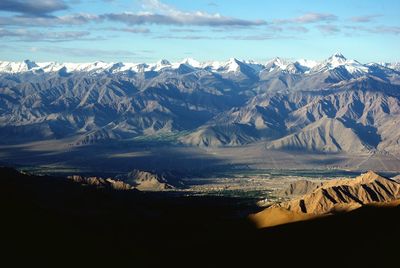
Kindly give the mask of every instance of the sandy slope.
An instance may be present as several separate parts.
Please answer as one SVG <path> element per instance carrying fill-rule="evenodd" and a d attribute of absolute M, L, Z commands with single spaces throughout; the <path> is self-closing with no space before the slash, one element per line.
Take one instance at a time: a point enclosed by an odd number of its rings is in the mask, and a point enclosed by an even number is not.
<path fill-rule="evenodd" d="M 370 171 L 354 179 L 341 179 L 328 181 L 319 186 L 311 192 L 302 196 L 283 203 L 275 204 L 261 212 L 250 216 L 259 228 L 268 227 L 293 222 L 306 220 L 335 213 L 352 211 L 364 205 L 385 206 L 396 206 L 400 204 L 400 184 L 396 181 L 381 176 L 371 171 Z"/>

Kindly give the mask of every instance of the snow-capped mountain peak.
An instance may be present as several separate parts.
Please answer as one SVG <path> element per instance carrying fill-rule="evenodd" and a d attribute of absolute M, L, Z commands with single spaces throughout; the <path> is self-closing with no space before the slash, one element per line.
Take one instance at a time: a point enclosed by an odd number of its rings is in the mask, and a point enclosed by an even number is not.
<path fill-rule="evenodd" d="M 201 68 L 202 64 L 196 60 L 192 58 L 185 58 L 184 60 L 179 63 L 184 64 L 191 66 L 195 68 Z"/>
<path fill-rule="evenodd" d="M 291 61 L 277 57 L 265 63 L 261 64 L 250 60 L 242 61 L 235 58 L 231 58 L 226 61 L 222 61 L 200 62 L 192 58 L 187 58 L 178 62 L 172 63 L 167 60 L 161 60 L 153 64 L 121 62 L 111 63 L 100 61 L 81 63 L 38 62 L 26 60 L 20 62 L 0 61 L 0 73 L 5 73 L 14 74 L 27 72 L 44 73 L 49 73 L 61 71 L 69 73 L 75 72 L 100 73 L 105 72 L 114 73 L 132 71 L 137 73 L 151 71 L 159 72 L 164 69 L 180 70 L 181 73 L 185 68 L 185 72 L 194 72 L 200 70 L 224 74 L 232 73 L 236 74 L 241 73 L 252 76 L 257 75 L 262 72 L 283 72 L 291 74 L 311 74 L 330 71 L 338 68 L 345 71 L 354 76 L 359 76 L 370 72 L 374 65 L 368 64 L 363 64 L 355 60 L 348 59 L 340 53 L 335 53 L 330 57 L 323 61 L 319 62 L 312 60 L 302 59 L 295 61 Z M 400 63 L 376 63 L 379 65 L 396 71 L 400 70 Z"/>
<path fill-rule="evenodd" d="M 32 69 L 36 67 L 38 67 L 38 65 L 34 62 L 27 59 L 28 60 L 24 60 L 24 62 L 28 70 Z"/>
<path fill-rule="evenodd" d="M 341 58 L 345 60 L 346 60 L 346 58 L 342 53 L 338 52 L 334 53 L 331 57 L 332 59 L 332 57 Z"/>
<path fill-rule="evenodd" d="M 164 59 L 160 60 L 157 63 L 152 66 L 152 70 L 157 71 L 158 71 L 164 68 L 172 66 L 171 65 L 171 64 L 168 60 Z"/>
<path fill-rule="evenodd" d="M 267 71 L 271 72 L 278 69 L 281 70 L 286 70 L 290 62 L 289 62 L 278 57 L 277 57 L 270 60 L 266 63 L 265 68 Z"/>
<path fill-rule="evenodd" d="M 321 63 L 317 65 L 310 70 L 310 72 L 323 72 L 333 70 L 337 68 L 343 68 L 347 70 L 347 72 L 353 75 L 360 75 L 368 72 L 368 68 L 367 66 L 362 64 L 355 60 L 350 60 L 346 58 L 343 54 L 339 53 L 336 53 Z"/>
<path fill-rule="evenodd" d="M 313 68 L 319 64 L 319 62 L 313 60 L 301 59 L 299 60 L 296 61 L 296 62 L 303 67 L 308 69 L 312 69 Z"/>
<path fill-rule="evenodd" d="M 234 58 L 230 58 L 226 64 L 225 67 L 225 71 L 228 72 L 235 72 L 239 70 L 240 68 L 240 64 L 242 64 L 238 59 Z"/>
<path fill-rule="evenodd" d="M 10 62 L 8 61 L 0 62 L 0 70 L 1 72 L 14 73 L 26 72 L 36 68 L 39 66 L 34 62 L 29 60 L 25 60 L 21 62 Z"/>
<path fill-rule="evenodd" d="M 279 57 L 277 57 L 267 62 L 267 65 L 270 64 L 274 66 L 278 67 L 282 69 L 286 69 L 286 68 L 289 63 L 288 61 L 284 60 Z"/>
<path fill-rule="evenodd" d="M 387 63 L 381 62 L 382 63 L 378 63 L 378 64 L 391 69 L 398 71 L 400 71 L 400 62 Z"/>
<path fill-rule="evenodd" d="M 232 72 L 236 72 L 240 70 L 240 65 L 245 64 L 235 58 L 230 58 L 228 61 L 224 62 L 215 61 L 209 62 L 202 64 L 202 67 L 205 69 L 217 72 L 228 73 Z"/>
<path fill-rule="evenodd" d="M 325 62 L 325 64 L 329 64 L 331 68 L 334 68 L 344 64 L 347 62 L 347 58 L 342 55 L 344 54 L 339 53 L 335 53 L 335 54 L 328 58 Z"/>

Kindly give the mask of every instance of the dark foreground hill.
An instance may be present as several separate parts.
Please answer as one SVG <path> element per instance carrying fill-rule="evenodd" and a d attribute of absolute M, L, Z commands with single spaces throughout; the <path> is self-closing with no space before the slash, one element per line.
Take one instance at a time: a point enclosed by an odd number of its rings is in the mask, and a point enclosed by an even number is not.
<path fill-rule="evenodd" d="M 11 169 L 1 168 L 0 191 L 2 261 L 10 261 L 17 265 L 23 262 L 32 266 L 36 264 L 58 266 L 69 265 L 78 267 L 86 265 L 108 264 L 119 268 L 123 262 L 130 267 L 142 267 L 155 266 L 162 267 L 177 266 L 194 267 L 238 266 L 247 267 L 257 264 L 268 267 L 272 265 L 306 267 L 312 266 L 361 267 L 391 267 L 399 262 L 396 244 L 400 238 L 399 221 L 400 207 L 387 208 L 363 207 L 348 213 L 305 222 L 300 222 L 262 230 L 257 230 L 247 219 L 247 215 L 256 210 L 251 200 L 245 199 L 206 197 L 190 197 L 168 193 L 144 193 L 136 191 L 119 191 L 84 186 L 62 178 L 29 176 Z"/>

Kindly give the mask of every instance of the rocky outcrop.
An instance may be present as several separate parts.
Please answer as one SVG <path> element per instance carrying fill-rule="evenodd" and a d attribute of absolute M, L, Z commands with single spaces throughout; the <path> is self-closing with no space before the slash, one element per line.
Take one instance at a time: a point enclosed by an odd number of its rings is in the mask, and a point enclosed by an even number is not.
<path fill-rule="evenodd" d="M 396 181 L 400 183 L 400 175 L 397 175 L 391 178 L 391 179 Z"/>
<path fill-rule="evenodd" d="M 74 181 L 83 185 L 89 185 L 98 187 L 103 188 L 109 188 L 119 190 L 130 190 L 134 189 L 144 191 L 158 191 L 183 187 L 183 184 L 181 180 L 171 172 L 163 172 L 159 174 L 143 171 L 138 170 L 134 170 L 125 174 L 116 176 L 116 178 L 87 177 L 82 176 L 78 175 L 69 176 L 68 178 Z"/>
<path fill-rule="evenodd" d="M 134 186 L 119 180 L 117 180 L 110 178 L 106 178 L 106 179 L 99 177 L 85 177 L 78 175 L 73 175 L 68 177 L 70 179 L 75 182 L 79 183 L 83 185 L 89 185 L 98 187 L 103 188 L 108 188 L 118 190 L 131 190 L 135 188 Z"/>
<path fill-rule="evenodd" d="M 159 174 L 148 172 L 146 171 L 134 170 L 126 174 L 117 176 L 117 178 L 121 180 L 130 185 L 133 185 L 136 189 L 144 191 L 156 191 L 177 188 L 182 187 L 183 185 L 182 181 L 176 176 L 169 172 L 163 172 Z"/>
<path fill-rule="evenodd" d="M 300 180 L 290 183 L 288 187 L 284 189 L 280 189 L 280 190 L 274 192 L 274 194 L 280 197 L 290 197 L 303 195 L 307 194 L 311 192 L 322 185 L 324 183 L 320 182 L 316 182 L 307 180 Z"/>
<path fill-rule="evenodd" d="M 289 201 L 275 204 L 261 212 L 251 216 L 259 227 L 267 227 L 312 218 L 343 212 L 347 212 L 358 208 L 364 205 L 368 205 L 372 204 L 379 205 L 391 204 L 400 198 L 400 183 L 394 180 L 380 176 L 373 171 L 369 171 L 354 179 L 337 179 L 328 181 L 317 187 L 311 192 L 300 197 L 295 198 Z M 285 219 L 288 221 L 283 220 L 277 221 L 276 218 Z"/>
<path fill-rule="evenodd" d="M 300 198 L 295 199 L 288 202 L 281 203 L 275 206 L 282 207 L 294 212 L 298 212 L 316 214 L 321 214 L 333 212 L 337 210 L 351 210 L 360 206 L 374 202 L 389 202 L 394 200 L 400 198 L 400 184 L 393 180 L 381 176 L 371 171 L 370 171 L 354 179 L 343 179 L 333 180 L 326 182 L 320 187 L 317 188 L 312 192 Z"/>
<path fill-rule="evenodd" d="M 163 190 L 173 188 L 169 184 L 163 181 L 156 175 L 149 172 L 142 171 L 136 170 L 132 170 L 134 171 L 130 172 L 124 176 L 120 177 L 123 180 L 135 186 L 135 188 L 136 188 L 140 190 Z"/>

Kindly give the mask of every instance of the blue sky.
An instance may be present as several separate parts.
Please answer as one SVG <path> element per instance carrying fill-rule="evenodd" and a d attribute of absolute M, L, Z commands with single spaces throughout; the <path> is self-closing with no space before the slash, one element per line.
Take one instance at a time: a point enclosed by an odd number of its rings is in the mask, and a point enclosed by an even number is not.
<path fill-rule="evenodd" d="M 189 57 L 202 61 L 209 60 L 225 60 L 232 57 L 264 61 L 277 56 L 289 59 L 305 58 L 319 60 L 326 58 L 337 51 L 343 53 L 346 57 L 356 59 L 362 62 L 381 61 L 391 62 L 400 61 L 400 1 L 392 0 L 348 0 L 344 1 L 322 0 L 282 0 L 278 1 L 232 0 L 204 0 L 190 1 L 168 0 L 0 0 L 0 60 L 17 61 L 27 59 L 38 61 L 83 62 L 101 60 L 111 62 L 154 62 L 160 59 L 176 61 Z"/>

